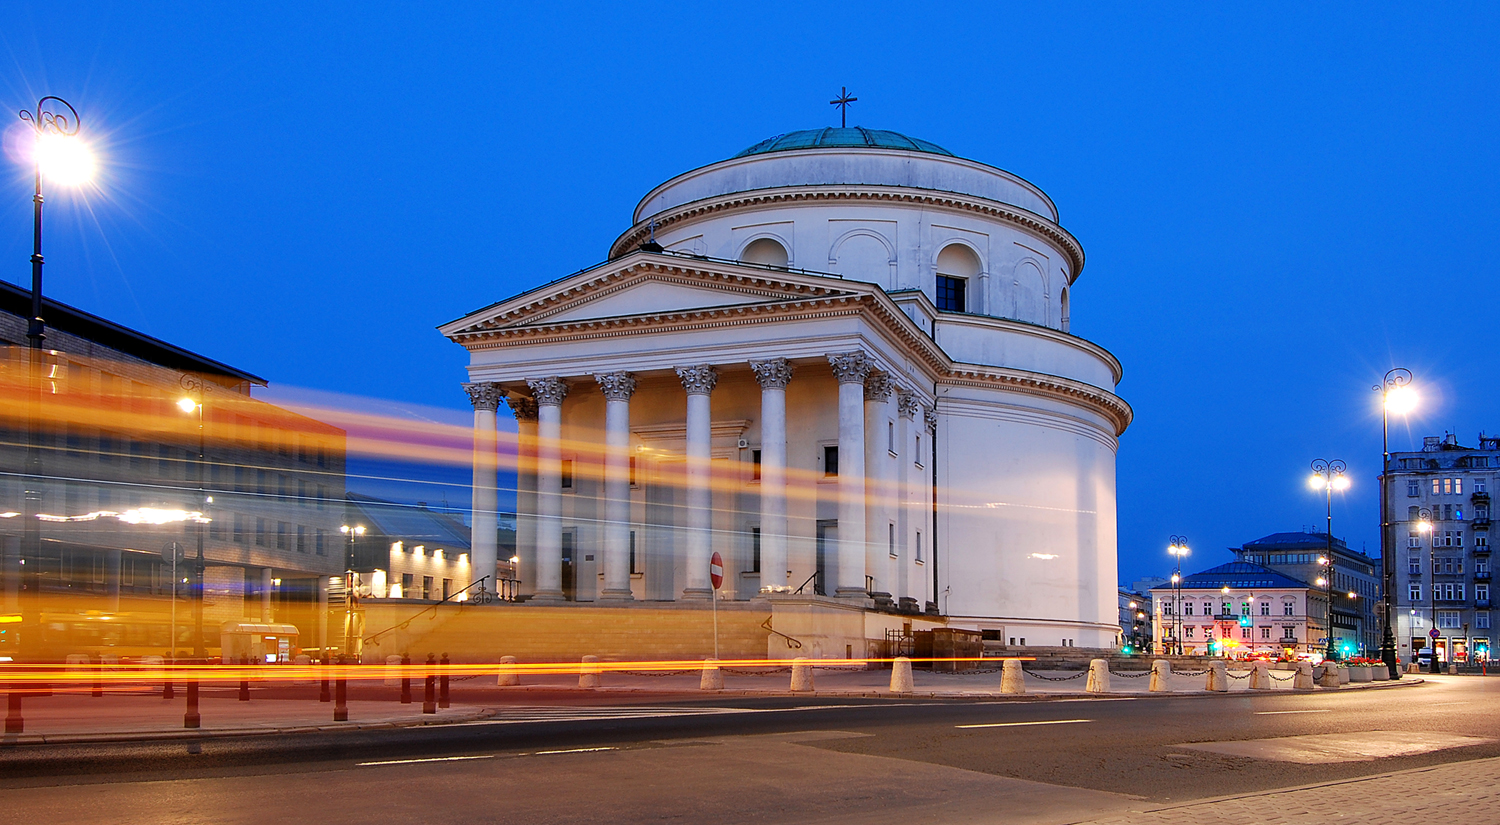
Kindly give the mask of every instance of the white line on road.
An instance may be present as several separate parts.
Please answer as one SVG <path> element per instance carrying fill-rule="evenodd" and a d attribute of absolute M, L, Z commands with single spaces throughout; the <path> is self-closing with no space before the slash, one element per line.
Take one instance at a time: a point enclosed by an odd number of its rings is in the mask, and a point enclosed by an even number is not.
<path fill-rule="evenodd" d="M 1054 720 L 975 724 L 959 725 L 954 727 L 962 729 L 1026 726 L 1085 723 L 1094 721 L 1089 719 L 1067 719 L 1065 720 Z"/>
<path fill-rule="evenodd" d="M 618 750 L 616 747 L 595 747 L 591 748 L 582 748 L 558 750 L 539 751 L 529 755 L 546 755 L 589 752 L 610 751 Z"/>
<path fill-rule="evenodd" d="M 1320 713 L 1331 712 L 1331 709 L 1304 709 L 1302 710 L 1268 711 L 1255 712 L 1255 715 L 1278 715 L 1291 714 Z"/>
<path fill-rule="evenodd" d="M 424 763 L 454 761 L 486 759 L 496 758 L 494 755 L 473 755 L 471 756 L 461 756 L 426 758 L 419 758 L 365 762 L 357 763 L 357 766 L 377 766 Z"/>

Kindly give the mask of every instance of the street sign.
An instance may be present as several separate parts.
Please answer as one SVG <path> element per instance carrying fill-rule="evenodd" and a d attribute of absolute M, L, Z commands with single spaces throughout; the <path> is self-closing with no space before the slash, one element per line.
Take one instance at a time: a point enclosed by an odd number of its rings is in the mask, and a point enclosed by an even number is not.
<path fill-rule="evenodd" d="M 1441 634 L 1437 628 L 1433 628 L 1428 631 L 1429 637 L 1435 640 L 1439 638 Z"/>
<path fill-rule="evenodd" d="M 714 590 L 719 590 L 723 582 L 723 564 L 721 555 L 717 552 L 714 552 L 711 557 L 709 568 L 711 583 Z"/>

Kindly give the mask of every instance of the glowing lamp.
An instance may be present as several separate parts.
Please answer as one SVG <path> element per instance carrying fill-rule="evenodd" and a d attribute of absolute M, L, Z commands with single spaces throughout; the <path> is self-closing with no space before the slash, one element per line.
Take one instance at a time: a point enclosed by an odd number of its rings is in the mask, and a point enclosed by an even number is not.
<path fill-rule="evenodd" d="M 185 397 L 178 400 L 175 405 L 183 412 L 188 413 L 193 412 L 197 405 L 193 399 Z"/>
<path fill-rule="evenodd" d="M 46 177 L 53 182 L 69 186 L 81 184 L 91 180 L 95 172 L 95 160 L 86 143 L 76 137 L 45 133 L 40 138 L 36 147 L 38 165 Z"/>
<path fill-rule="evenodd" d="M 1385 395 L 1385 407 L 1391 412 L 1404 415 L 1412 411 L 1416 406 L 1418 399 L 1414 390 L 1410 386 L 1405 385 L 1391 388 Z"/>

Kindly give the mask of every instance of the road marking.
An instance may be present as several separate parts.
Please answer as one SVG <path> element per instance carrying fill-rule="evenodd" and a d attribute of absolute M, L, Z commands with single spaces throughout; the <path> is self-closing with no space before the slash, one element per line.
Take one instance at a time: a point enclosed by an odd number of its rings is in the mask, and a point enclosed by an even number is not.
<path fill-rule="evenodd" d="M 1255 712 L 1255 715 L 1276 715 L 1291 714 L 1320 713 L 1331 712 L 1331 709 L 1305 709 L 1303 710 L 1267 711 Z"/>
<path fill-rule="evenodd" d="M 614 706 L 587 708 L 559 707 L 524 707 L 508 708 L 497 713 L 498 718 L 422 726 L 424 730 L 437 730 L 450 727 L 507 725 L 555 722 L 602 721 L 720 715 L 774 713 L 844 709 L 903 707 L 916 706 L 916 703 L 883 703 L 878 705 L 825 705 L 776 708 L 677 707 L 667 706 Z"/>
<path fill-rule="evenodd" d="M 1009 727 L 1085 723 L 1095 721 L 1090 719 L 1068 719 L 1064 720 L 1053 720 L 1018 722 L 992 723 L 960 725 L 954 727 L 964 729 Z"/>
<path fill-rule="evenodd" d="M 557 750 L 552 750 L 535 752 L 528 755 L 547 755 L 607 751 L 613 751 L 618 749 L 615 747 L 594 747 L 592 748 L 584 748 Z"/>
<path fill-rule="evenodd" d="M 438 757 L 434 758 L 419 758 L 365 762 L 357 763 L 357 766 L 376 766 L 457 761 L 488 759 L 495 758 L 495 755 L 473 755 L 469 756 Z"/>

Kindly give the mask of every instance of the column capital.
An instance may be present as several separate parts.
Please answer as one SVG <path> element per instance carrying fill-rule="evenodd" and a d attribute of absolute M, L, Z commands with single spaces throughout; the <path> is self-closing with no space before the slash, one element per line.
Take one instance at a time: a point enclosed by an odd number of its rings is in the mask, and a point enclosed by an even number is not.
<path fill-rule="evenodd" d="M 898 413 L 900 417 L 908 419 L 914 419 L 922 407 L 915 394 L 911 391 L 902 389 L 897 391 L 897 401 Z"/>
<path fill-rule="evenodd" d="M 594 378 L 607 400 L 612 401 L 629 401 L 637 387 L 637 379 L 633 374 L 623 371 L 608 373 L 594 373 Z"/>
<path fill-rule="evenodd" d="M 467 394 L 472 405 L 476 411 L 485 410 L 493 412 L 497 411 L 502 397 L 501 390 L 497 384 L 485 382 L 465 383 L 463 387 Z"/>
<path fill-rule="evenodd" d="M 924 421 L 928 429 L 935 432 L 937 428 L 938 418 L 935 409 L 927 409 L 924 413 Z"/>
<path fill-rule="evenodd" d="M 864 383 L 864 397 L 866 401 L 884 402 L 888 400 L 894 388 L 894 383 L 890 375 L 883 372 L 871 371 Z"/>
<path fill-rule="evenodd" d="M 718 374 L 713 366 L 705 364 L 687 367 L 679 367 L 675 369 L 688 395 L 709 395 L 717 384 Z"/>
<path fill-rule="evenodd" d="M 538 409 L 537 404 L 533 399 L 520 396 L 511 396 L 506 399 L 507 403 L 518 422 L 535 422 L 538 418 Z"/>
<path fill-rule="evenodd" d="M 563 379 L 555 376 L 536 379 L 528 379 L 527 383 L 533 392 L 535 403 L 540 406 L 560 406 L 568 393 L 569 386 Z"/>
<path fill-rule="evenodd" d="M 762 389 L 785 389 L 792 378 L 794 369 L 788 360 L 784 358 L 771 359 L 749 362 L 752 369 Z"/>
<path fill-rule="evenodd" d="M 863 384 L 873 367 L 867 355 L 862 351 L 856 351 L 848 353 L 831 354 L 827 356 L 836 378 L 840 384 L 852 383 Z"/>

